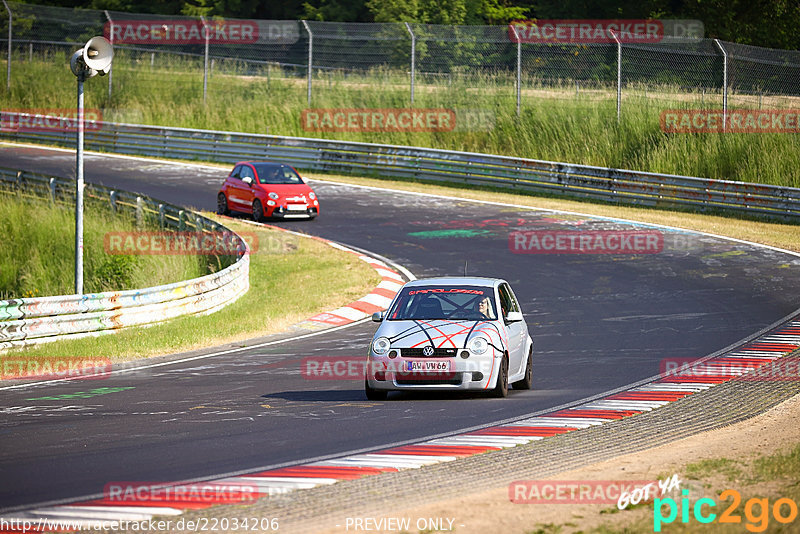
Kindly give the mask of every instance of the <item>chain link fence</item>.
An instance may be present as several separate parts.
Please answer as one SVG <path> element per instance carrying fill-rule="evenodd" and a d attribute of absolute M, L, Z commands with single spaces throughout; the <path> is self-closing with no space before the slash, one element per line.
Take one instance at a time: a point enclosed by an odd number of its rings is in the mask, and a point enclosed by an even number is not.
<path fill-rule="evenodd" d="M 284 80 L 311 105 L 321 100 L 331 102 L 333 92 L 343 84 L 368 91 L 402 89 L 407 96 L 395 106 L 410 106 L 421 93 L 447 106 L 456 95 L 470 90 L 509 96 L 507 105 L 520 107 L 538 97 L 608 99 L 624 95 L 643 95 L 650 99 L 696 102 L 710 106 L 731 105 L 799 107 L 794 97 L 800 96 L 800 51 L 775 50 L 708 39 L 666 37 L 655 43 L 539 43 L 516 39 L 513 26 L 453 26 L 406 23 L 345 23 L 306 21 L 212 19 L 65 8 L 4 2 L 7 11 L 0 26 L 7 62 L 7 89 L 13 85 L 14 71 L 35 60 L 53 60 L 55 68 L 63 69 L 61 59 L 94 35 L 106 35 L 115 46 L 115 64 L 108 82 L 109 97 L 125 88 L 125 80 L 114 77 L 122 71 L 133 72 L 140 83 L 150 83 L 154 92 L 171 83 L 205 101 L 210 90 L 225 91 L 224 84 L 210 89 L 209 80 L 219 75 L 247 77 L 263 81 Z"/>

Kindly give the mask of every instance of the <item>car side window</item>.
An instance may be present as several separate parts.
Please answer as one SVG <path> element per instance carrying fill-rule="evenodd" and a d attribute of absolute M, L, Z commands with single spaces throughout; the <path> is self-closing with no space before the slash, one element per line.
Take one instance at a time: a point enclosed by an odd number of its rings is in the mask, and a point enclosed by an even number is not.
<path fill-rule="evenodd" d="M 255 181 L 255 176 L 253 171 L 249 166 L 243 165 L 241 171 L 240 169 L 239 179 L 243 179 L 248 177 Z"/>
<path fill-rule="evenodd" d="M 503 317 L 505 317 L 509 312 L 514 311 L 520 311 L 517 303 L 510 289 L 506 284 L 502 284 L 499 288 L 499 291 Z"/>
<path fill-rule="evenodd" d="M 242 167 L 242 165 L 237 165 L 232 172 L 230 176 L 231 178 L 240 179 L 240 174 Z"/>

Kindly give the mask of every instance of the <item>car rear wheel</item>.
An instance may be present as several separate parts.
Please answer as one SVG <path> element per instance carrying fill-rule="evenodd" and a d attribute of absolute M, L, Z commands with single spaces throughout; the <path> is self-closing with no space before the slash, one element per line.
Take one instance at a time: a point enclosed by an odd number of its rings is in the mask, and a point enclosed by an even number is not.
<path fill-rule="evenodd" d="M 264 218 L 263 206 L 259 200 L 255 200 L 253 203 L 252 212 L 252 216 L 255 222 L 263 222 Z"/>
<path fill-rule="evenodd" d="M 532 352 L 533 348 L 532 346 L 527 357 L 525 374 L 523 379 L 512 384 L 513 388 L 517 390 L 526 389 L 532 389 Z"/>
<path fill-rule="evenodd" d="M 220 193 L 217 199 L 217 214 L 222 215 L 229 215 L 230 211 L 228 207 L 227 200 L 224 194 Z"/>
<path fill-rule="evenodd" d="M 497 398 L 505 398 L 508 394 L 508 357 L 504 356 L 501 363 L 495 388 L 492 390 L 491 395 Z"/>
<path fill-rule="evenodd" d="M 373 401 L 377 401 L 386 400 L 388 396 L 388 392 L 384 390 L 378 390 L 371 388 L 367 380 L 365 380 L 365 391 L 367 399 Z"/>

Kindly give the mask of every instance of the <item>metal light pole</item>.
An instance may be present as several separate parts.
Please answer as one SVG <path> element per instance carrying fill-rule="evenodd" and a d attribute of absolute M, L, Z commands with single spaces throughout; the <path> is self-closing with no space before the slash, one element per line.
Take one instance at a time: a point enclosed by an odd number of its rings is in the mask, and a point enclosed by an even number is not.
<path fill-rule="evenodd" d="M 83 201 L 84 179 L 83 151 L 84 143 L 84 91 L 83 86 L 85 78 L 85 72 L 81 71 L 77 74 L 77 106 L 78 114 L 77 137 L 76 164 L 76 197 L 75 220 L 75 295 L 83 295 L 83 252 L 84 248 L 83 239 Z"/>
<path fill-rule="evenodd" d="M 76 51 L 70 59 L 70 68 L 77 78 L 77 123 L 76 176 L 75 242 L 75 294 L 83 295 L 83 203 L 84 175 L 83 153 L 84 137 L 84 93 L 83 86 L 85 79 L 99 74 L 104 75 L 109 72 L 113 56 L 113 48 L 108 40 L 103 37 L 93 37 L 86 44 L 83 49 Z"/>

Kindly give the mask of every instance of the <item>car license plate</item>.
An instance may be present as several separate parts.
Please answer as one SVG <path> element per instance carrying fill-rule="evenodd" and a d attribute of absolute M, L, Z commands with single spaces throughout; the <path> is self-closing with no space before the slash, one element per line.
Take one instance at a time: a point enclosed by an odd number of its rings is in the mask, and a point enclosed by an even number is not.
<path fill-rule="evenodd" d="M 448 372 L 450 369 L 450 360 L 440 360 L 432 361 L 428 360 L 420 361 L 414 360 L 406 362 L 406 370 L 413 372 Z"/>
<path fill-rule="evenodd" d="M 307 205 L 303 204 L 288 204 L 287 207 L 287 211 L 306 211 L 307 209 Z"/>

